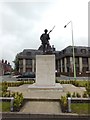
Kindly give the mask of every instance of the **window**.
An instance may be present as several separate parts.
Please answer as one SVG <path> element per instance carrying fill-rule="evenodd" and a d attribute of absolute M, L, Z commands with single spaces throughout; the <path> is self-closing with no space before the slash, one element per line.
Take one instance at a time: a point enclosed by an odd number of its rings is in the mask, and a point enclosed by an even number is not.
<path fill-rule="evenodd" d="M 88 64 L 88 58 L 82 58 L 82 63 L 84 64 Z"/>
<path fill-rule="evenodd" d="M 31 52 L 27 52 L 26 55 L 31 55 Z"/>
<path fill-rule="evenodd" d="M 75 59 L 75 64 L 79 64 L 79 58 L 77 56 Z"/>
<path fill-rule="evenodd" d="M 77 48 L 74 48 L 74 52 L 77 53 Z"/>
<path fill-rule="evenodd" d="M 23 64 L 23 60 L 19 60 L 19 65 L 22 66 Z"/>
<path fill-rule="evenodd" d="M 90 48 L 88 51 L 88 54 L 90 54 Z"/>
<path fill-rule="evenodd" d="M 67 57 L 67 66 L 70 66 L 70 57 Z"/>
<path fill-rule="evenodd" d="M 86 53 L 86 49 L 81 49 L 81 53 L 85 54 Z"/>
<path fill-rule="evenodd" d="M 31 59 L 27 59 L 26 61 L 26 65 L 32 66 L 32 60 Z"/>

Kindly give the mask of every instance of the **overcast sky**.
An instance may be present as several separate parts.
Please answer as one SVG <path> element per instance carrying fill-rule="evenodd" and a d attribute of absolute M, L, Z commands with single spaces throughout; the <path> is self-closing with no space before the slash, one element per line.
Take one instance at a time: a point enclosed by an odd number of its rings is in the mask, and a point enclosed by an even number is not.
<path fill-rule="evenodd" d="M 50 44 L 55 46 L 56 50 L 61 50 L 70 45 L 72 45 L 71 22 L 70 24 L 68 24 L 67 28 L 64 28 L 64 25 L 71 21 L 73 22 L 73 29 L 74 45 L 77 46 L 88 46 L 88 1 L 90 0 L 0 0 L 0 48 L 0 59 L 7 59 L 12 65 L 13 63 L 12 62 L 15 58 L 16 54 L 20 52 L 24 49 L 38 49 L 41 43 L 40 39 L 40 35 L 43 33 L 46 28 L 49 30 L 53 28 L 54 24 L 55 25 L 55 29 L 50 33 Z M 10 2 L 13 1 L 15 2 Z"/>

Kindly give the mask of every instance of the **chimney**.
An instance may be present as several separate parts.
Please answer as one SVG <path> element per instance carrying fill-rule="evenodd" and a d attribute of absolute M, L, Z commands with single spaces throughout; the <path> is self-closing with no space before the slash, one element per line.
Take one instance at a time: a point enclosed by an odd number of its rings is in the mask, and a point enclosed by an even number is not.
<path fill-rule="evenodd" d="M 5 60 L 5 64 L 7 64 L 7 60 Z"/>
<path fill-rule="evenodd" d="M 4 63 L 4 60 L 2 58 L 2 63 Z"/>

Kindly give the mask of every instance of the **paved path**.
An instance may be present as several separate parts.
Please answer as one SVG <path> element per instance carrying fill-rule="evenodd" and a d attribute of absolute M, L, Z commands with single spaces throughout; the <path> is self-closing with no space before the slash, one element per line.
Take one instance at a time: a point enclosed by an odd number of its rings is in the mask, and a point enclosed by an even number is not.
<path fill-rule="evenodd" d="M 33 114 L 57 114 L 61 113 L 61 110 L 60 103 L 55 101 L 56 102 L 50 101 L 28 101 L 20 111 L 21 112 Z"/>

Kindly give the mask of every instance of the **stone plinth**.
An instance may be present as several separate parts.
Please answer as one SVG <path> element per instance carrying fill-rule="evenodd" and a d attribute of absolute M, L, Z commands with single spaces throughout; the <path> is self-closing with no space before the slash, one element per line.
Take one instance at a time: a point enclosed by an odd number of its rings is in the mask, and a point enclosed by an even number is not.
<path fill-rule="evenodd" d="M 50 86 L 55 85 L 55 55 L 37 55 L 36 58 L 36 85 L 43 86 Z"/>
<path fill-rule="evenodd" d="M 58 89 L 62 90 L 62 86 L 60 84 L 56 84 L 55 81 L 55 55 L 36 55 L 36 83 L 32 84 L 34 85 L 29 85 L 28 88 L 33 89 L 46 89 L 44 90 L 49 89 L 56 90 L 54 89 L 60 90 Z"/>

